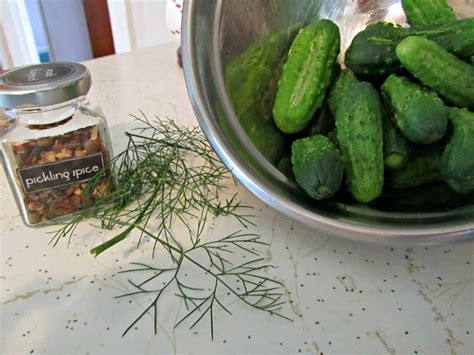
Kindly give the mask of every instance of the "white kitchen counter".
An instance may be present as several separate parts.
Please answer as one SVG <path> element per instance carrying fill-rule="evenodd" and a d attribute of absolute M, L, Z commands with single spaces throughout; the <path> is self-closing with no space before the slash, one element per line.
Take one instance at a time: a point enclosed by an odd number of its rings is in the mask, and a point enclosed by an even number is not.
<path fill-rule="evenodd" d="M 89 249 L 111 235 L 86 223 L 82 224 L 68 247 L 66 240 L 54 248 L 48 244 L 52 227 L 31 229 L 23 225 L 3 174 L 0 185 L 1 213 L 0 314 L 1 318 L 0 353 L 44 353 L 53 354 L 76 353 L 252 353 L 397 354 L 474 354 L 474 305 L 473 244 L 401 249 L 349 242 L 315 232 L 283 216 L 265 205 L 240 186 L 233 187 L 244 202 L 255 207 L 257 227 L 251 229 L 272 245 L 263 254 L 276 267 L 268 273 L 284 282 L 285 299 L 289 302 L 283 311 L 293 322 L 263 314 L 237 303 L 230 306 L 234 316 L 219 311 L 215 316 L 215 341 L 210 340 L 209 322 L 205 321 L 190 331 L 187 323 L 173 329 L 173 324 L 184 311 L 179 305 L 163 304 L 159 311 L 158 335 L 153 335 L 152 317 L 147 317 L 123 338 L 121 333 L 147 304 L 146 300 L 118 299 L 114 297 L 130 290 L 126 275 L 117 273 L 134 262 L 153 263 L 148 244 L 137 250 L 132 241 L 125 241 L 97 258 L 90 256 Z M 93 83 L 92 100 L 100 104 L 108 117 L 115 148 L 118 152 L 125 141 L 122 132 L 137 125 L 128 115 L 141 109 L 149 116 L 154 114 L 175 119 L 184 124 L 197 125 L 186 91 L 182 72 L 176 63 L 176 47 L 172 44 L 86 62 L 92 73 Z M 228 224 L 216 220 L 213 233 L 230 232 Z"/>

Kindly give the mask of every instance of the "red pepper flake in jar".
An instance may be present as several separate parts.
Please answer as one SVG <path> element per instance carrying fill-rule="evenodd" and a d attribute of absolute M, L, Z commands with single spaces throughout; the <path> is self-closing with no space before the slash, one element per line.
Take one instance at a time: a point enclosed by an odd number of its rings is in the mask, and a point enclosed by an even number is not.
<path fill-rule="evenodd" d="M 5 164 L 6 173 L 22 215 L 27 225 L 35 225 L 76 212 L 89 204 L 94 197 L 102 196 L 112 190 L 109 167 L 111 152 L 107 124 L 100 109 L 91 107 L 85 97 L 90 87 L 91 81 L 89 71 L 83 65 L 72 63 L 51 63 L 10 70 L 0 75 L 0 106 L 15 117 L 15 127 L 1 139 L 1 151 Z M 100 173 L 101 177 L 95 185 L 94 191 L 85 193 L 86 182 Z"/>

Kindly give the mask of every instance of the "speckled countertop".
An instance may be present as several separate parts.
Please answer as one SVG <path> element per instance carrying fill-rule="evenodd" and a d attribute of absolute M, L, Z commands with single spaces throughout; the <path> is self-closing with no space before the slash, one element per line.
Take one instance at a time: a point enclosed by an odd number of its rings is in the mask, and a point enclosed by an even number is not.
<path fill-rule="evenodd" d="M 137 250 L 132 243 L 123 243 L 95 260 L 87 250 L 106 238 L 106 233 L 86 223 L 82 224 L 68 247 L 66 242 L 52 248 L 49 243 L 51 227 L 33 229 L 23 226 L 3 174 L 0 185 L 1 210 L 0 223 L 1 238 L 0 353 L 45 353 L 49 354 L 80 353 L 259 353 L 372 354 L 474 354 L 474 301 L 473 244 L 403 249 L 353 243 L 318 233 L 290 220 L 266 206 L 239 185 L 233 188 L 246 203 L 255 207 L 257 227 L 251 229 L 271 244 L 265 252 L 267 260 L 276 266 L 268 273 L 285 283 L 286 314 L 292 318 L 293 322 L 258 313 L 242 305 L 232 307 L 234 317 L 222 312 L 218 313 L 214 341 L 210 340 L 209 328 L 206 321 L 190 331 L 187 326 L 173 327 L 180 311 L 179 305 L 164 304 L 160 310 L 158 334 L 153 336 L 151 318 L 143 320 L 124 338 L 121 333 L 146 304 L 113 297 L 128 291 L 127 277 L 119 272 L 131 262 L 146 262 L 151 259 L 147 247 Z M 86 62 L 93 76 L 92 100 L 100 104 L 108 117 L 115 148 L 119 150 L 124 141 L 123 132 L 135 124 L 128 115 L 142 109 L 145 113 L 177 118 L 181 124 L 197 125 L 188 99 L 181 70 L 176 66 L 176 45 L 166 45 L 130 53 Z M 216 219 L 212 232 L 229 231 L 230 225 Z"/>

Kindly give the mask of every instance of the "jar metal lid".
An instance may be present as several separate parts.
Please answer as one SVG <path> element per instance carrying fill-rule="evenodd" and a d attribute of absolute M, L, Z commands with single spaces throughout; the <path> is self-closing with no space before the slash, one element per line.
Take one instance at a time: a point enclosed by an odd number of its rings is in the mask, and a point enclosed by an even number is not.
<path fill-rule="evenodd" d="M 0 74 L 0 107 L 9 109 L 26 108 L 30 108 L 54 105 L 69 101 L 87 94 L 91 85 L 91 78 L 89 70 L 83 65 L 78 63 L 64 62 L 54 62 L 50 63 L 24 66 L 11 69 Z"/>

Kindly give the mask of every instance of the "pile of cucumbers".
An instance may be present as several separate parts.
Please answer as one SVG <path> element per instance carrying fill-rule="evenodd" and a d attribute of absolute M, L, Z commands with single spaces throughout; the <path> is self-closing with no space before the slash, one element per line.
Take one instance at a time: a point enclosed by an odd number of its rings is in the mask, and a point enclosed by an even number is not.
<path fill-rule="evenodd" d="M 344 180 L 349 193 L 357 202 L 368 203 L 383 195 L 384 184 L 396 189 L 410 188 L 441 180 L 457 193 L 466 194 L 474 192 L 474 18 L 458 19 L 446 0 L 402 0 L 410 27 L 403 27 L 387 22 L 373 23 L 355 37 L 345 56 L 345 70 L 339 65 L 340 35 L 338 27 L 331 21 L 323 19 L 302 28 L 292 42 L 278 85 L 273 108 L 274 122 L 280 131 L 297 137 L 291 145 L 291 156 L 280 163 L 281 170 L 294 177 L 299 186 L 312 198 L 319 200 L 331 198 L 339 191 Z"/>

